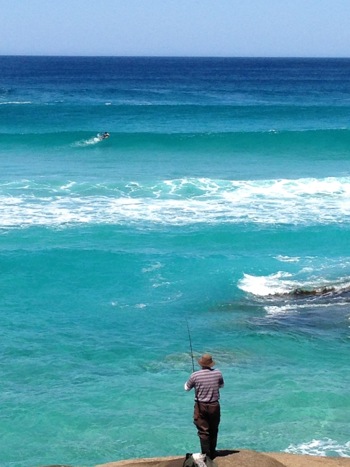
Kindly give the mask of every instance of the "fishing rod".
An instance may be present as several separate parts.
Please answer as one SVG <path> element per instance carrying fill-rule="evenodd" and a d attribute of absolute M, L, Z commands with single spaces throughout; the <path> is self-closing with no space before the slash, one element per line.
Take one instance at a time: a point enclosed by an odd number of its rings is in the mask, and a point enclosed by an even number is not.
<path fill-rule="evenodd" d="M 192 345 L 192 341 L 189 327 L 187 319 L 186 318 L 186 322 L 188 333 L 190 347 L 190 351 L 192 363 L 192 366 L 193 372 L 195 371 L 194 364 L 193 350 Z"/>

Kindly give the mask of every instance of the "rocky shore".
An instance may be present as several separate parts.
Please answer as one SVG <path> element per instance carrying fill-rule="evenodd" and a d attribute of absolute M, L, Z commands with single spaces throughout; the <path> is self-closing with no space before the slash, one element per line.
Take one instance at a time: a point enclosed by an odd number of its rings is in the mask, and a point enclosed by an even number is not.
<path fill-rule="evenodd" d="M 338 457 L 323 457 L 282 453 L 263 453 L 247 450 L 221 450 L 215 460 L 218 467 L 350 467 L 350 458 Z M 138 459 L 114 462 L 99 465 L 95 467 L 182 467 L 184 461 L 184 457 L 164 457 L 162 458 Z"/>
<path fill-rule="evenodd" d="M 217 467 L 350 467 L 350 458 L 346 457 L 324 457 L 283 453 L 263 453 L 247 450 L 220 450 L 214 461 Z M 112 462 L 97 465 L 94 467 L 182 467 L 185 457 L 183 456 L 174 456 L 172 457 L 148 458 L 135 459 Z M 74 467 L 60 464 L 59 464 L 41 467 Z"/>

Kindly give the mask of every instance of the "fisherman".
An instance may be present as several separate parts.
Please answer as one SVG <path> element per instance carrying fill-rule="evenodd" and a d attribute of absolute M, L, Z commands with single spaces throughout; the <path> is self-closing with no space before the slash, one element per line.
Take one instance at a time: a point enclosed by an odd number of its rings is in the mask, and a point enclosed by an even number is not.
<path fill-rule="evenodd" d="M 194 423 L 197 428 L 201 446 L 201 452 L 211 459 L 216 458 L 216 448 L 220 418 L 219 389 L 224 387 L 224 382 L 222 374 L 219 370 L 213 368 L 215 364 L 210 354 L 205 354 L 197 361 L 201 369 L 192 373 L 184 387 L 186 391 L 190 391 L 193 387 L 195 390 Z"/>

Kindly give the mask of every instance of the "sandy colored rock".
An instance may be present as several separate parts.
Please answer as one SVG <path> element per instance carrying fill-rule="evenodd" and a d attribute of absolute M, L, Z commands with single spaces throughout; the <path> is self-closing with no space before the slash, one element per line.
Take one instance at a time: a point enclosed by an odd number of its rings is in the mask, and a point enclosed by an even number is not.
<path fill-rule="evenodd" d="M 350 467 L 350 458 L 319 457 L 313 456 L 282 453 L 260 453 L 248 450 L 226 450 L 228 451 L 221 450 L 215 460 L 217 467 Z M 182 467 L 185 458 L 177 456 L 175 457 L 152 458 L 146 459 L 137 459 L 113 462 L 99 465 L 95 467 Z"/>
<path fill-rule="evenodd" d="M 284 453 L 269 453 L 269 456 L 277 460 L 287 467 L 327 467 L 350 467 L 350 458 L 346 457 L 327 457 L 304 455 L 300 455 Z"/>

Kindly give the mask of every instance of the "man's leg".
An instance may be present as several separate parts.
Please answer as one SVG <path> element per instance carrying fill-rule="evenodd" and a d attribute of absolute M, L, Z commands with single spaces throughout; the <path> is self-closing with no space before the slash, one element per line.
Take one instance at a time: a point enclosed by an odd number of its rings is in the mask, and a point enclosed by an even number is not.
<path fill-rule="evenodd" d="M 197 428 L 198 434 L 200 441 L 202 454 L 205 454 L 210 457 L 210 439 L 209 424 L 207 412 L 206 408 L 208 404 L 197 403 L 196 401 L 194 409 L 194 423 Z"/>
<path fill-rule="evenodd" d="M 216 455 L 216 448 L 217 444 L 218 430 L 220 422 L 220 416 L 221 416 L 219 403 L 209 406 L 208 412 L 209 430 L 210 454 L 210 458 L 213 459 Z"/>

